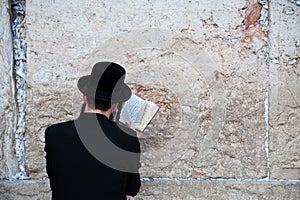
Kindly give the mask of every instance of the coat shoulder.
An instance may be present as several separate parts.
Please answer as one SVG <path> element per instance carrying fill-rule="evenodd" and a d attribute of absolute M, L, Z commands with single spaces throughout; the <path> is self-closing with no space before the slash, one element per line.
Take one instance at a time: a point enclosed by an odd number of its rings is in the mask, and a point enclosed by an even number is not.
<path fill-rule="evenodd" d="M 71 126 L 74 124 L 74 120 L 70 121 L 67 121 L 58 123 L 52 124 L 46 128 L 46 130 L 50 130 L 60 128 Z"/>
<path fill-rule="evenodd" d="M 45 131 L 45 135 L 47 136 L 48 135 L 52 135 L 57 133 L 64 132 L 68 130 L 71 130 L 74 126 L 74 122 L 73 120 L 71 121 L 62 122 L 54 124 L 53 124 L 47 127 Z"/>

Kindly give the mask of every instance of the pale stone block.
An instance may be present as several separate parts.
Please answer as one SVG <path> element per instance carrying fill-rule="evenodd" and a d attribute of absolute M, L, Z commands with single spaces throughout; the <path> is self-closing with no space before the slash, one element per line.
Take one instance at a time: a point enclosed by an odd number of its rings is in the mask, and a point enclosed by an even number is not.
<path fill-rule="evenodd" d="M 219 180 L 199 180 L 201 181 L 193 180 L 161 180 L 163 181 L 143 182 L 141 190 L 135 200 L 153 200 L 157 199 L 166 200 L 180 200 L 184 199 L 193 200 L 212 200 L 216 199 L 221 200 L 235 200 L 258 199 L 291 200 L 295 200 L 300 198 L 300 184 L 297 182 L 281 182 L 263 181 L 259 182 L 255 181 L 241 181 Z"/>
<path fill-rule="evenodd" d="M 300 41 L 299 34 L 299 26 L 300 8 L 289 1 L 278 1 L 272 2 L 271 0 L 271 13 L 270 36 L 269 34 L 271 46 L 270 57 L 271 61 L 270 68 L 270 89 L 269 114 L 270 130 L 269 134 L 270 138 L 270 174 L 272 179 L 300 179 L 300 129 L 299 125 L 300 121 L 299 105 L 300 103 L 299 70 L 300 66 L 299 59 L 299 45 Z"/>
<path fill-rule="evenodd" d="M 0 158 L 0 179 L 7 178 L 11 178 L 17 171 L 17 162 L 16 158 L 14 154 L 14 135 L 16 128 L 16 116 L 17 116 L 14 84 L 13 77 L 13 50 L 12 33 L 10 21 L 10 7 L 9 1 L 5 0 L 6 1 L 1 1 L 0 8 L 0 39 L 0 49 L 1 53 L 0 62 L 0 89 L 1 87 L 0 94 L 1 98 L 0 99 Z"/>
<path fill-rule="evenodd" d="M 51 198 L 51 191 L 50 187 L 49 182 L 48 180 L 24 180 L 12 181 L 0 180 L 0 199 L 3 200 L 50 200 Z"/>
<path fill-rule="evenodd" d="M 193 200 L 212 200 L 216 199 L 225 200 L 229 199 L 232 200 L 260 199 L 289 200 L 296 200 L 300 198 L 300 186 L 299 182 L 253 181 L 243 181 L 221 180 L 157 180 L 155 181 L 143 181 L 139 194 L 134 198 L 137 200 L 154 200 L 158 199 L 163 200 L 180 200 L 184 199 Z M 0 181 L 0 195 L 1 199 L 10 200 L 51 200 L 51 192 L 48 180 L 26 180 L 24 181 Z M 102 195 L 99 192 L 99 197 Z"/>

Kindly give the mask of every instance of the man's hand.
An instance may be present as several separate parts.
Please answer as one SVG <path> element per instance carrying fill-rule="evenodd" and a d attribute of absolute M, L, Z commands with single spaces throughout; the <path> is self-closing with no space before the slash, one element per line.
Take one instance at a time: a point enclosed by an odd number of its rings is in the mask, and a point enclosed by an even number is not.
<path fill-rule="evenodd" d="M 135 131 L 136 131 L 134 122 L 126 122 L 125 125 Z"/>
<path fill-rule="evenodd" d="M 126 122 L 126 124 L 125 125 L 130 128 L 136 132 L 138 138 L 142 138 L 140 137 L 144 134 L 143 133 L 135 129 L 135 124 L 132 122 Z"/>
<path fill-rule="evenodd" d="M 134 200 L 134 197 L 133 197 L 129 195 L 126 196 L 127 200 Z"/>

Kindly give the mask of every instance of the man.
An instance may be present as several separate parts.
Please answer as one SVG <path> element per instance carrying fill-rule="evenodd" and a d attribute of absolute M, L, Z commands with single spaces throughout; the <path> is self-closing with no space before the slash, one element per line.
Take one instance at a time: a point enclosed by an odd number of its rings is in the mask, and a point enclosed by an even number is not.
<path fill-rule="evenodd" d="M 140 166 L 140 145 L 135 131 L 127 127 L 119 125 L 110 119 L 111 115 L 116 112 L 118 105 L 128 100 L 131 95 L 131 90 L 124 82 L 126 73 L 124 68 L 115 63 L 107 62 L 99 62 L 94 65 L 91 75 L 81 77 L 78 82 L 78 88 L 83 94 L 83 100 L 86 105 L 83 113 L 75 120 L 65 122 L 52 125 L 46 129 L 45 135 L 46 168 L 50 180 L 50 184 L 52 192 L 52 199 L 57 200 L 100 200 L 119 200 L 132 199 L 138 192 L 141 184 L 138 170 Z"/>

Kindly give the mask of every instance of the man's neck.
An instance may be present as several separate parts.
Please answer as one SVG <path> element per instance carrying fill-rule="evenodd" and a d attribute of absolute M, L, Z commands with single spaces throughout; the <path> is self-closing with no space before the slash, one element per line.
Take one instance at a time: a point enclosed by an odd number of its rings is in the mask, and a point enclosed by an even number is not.
<path fill-rule="evenodd" d="M 108 111 L 104 111 L 97 109 L 92 109 L 87 106 L 86 107 L 84 111 L 86 113 L 96 113 L 101 114 L 105 116 L 109 119 L 109 118 L 111 114 L 111 109 L 106 110 Z"/>

